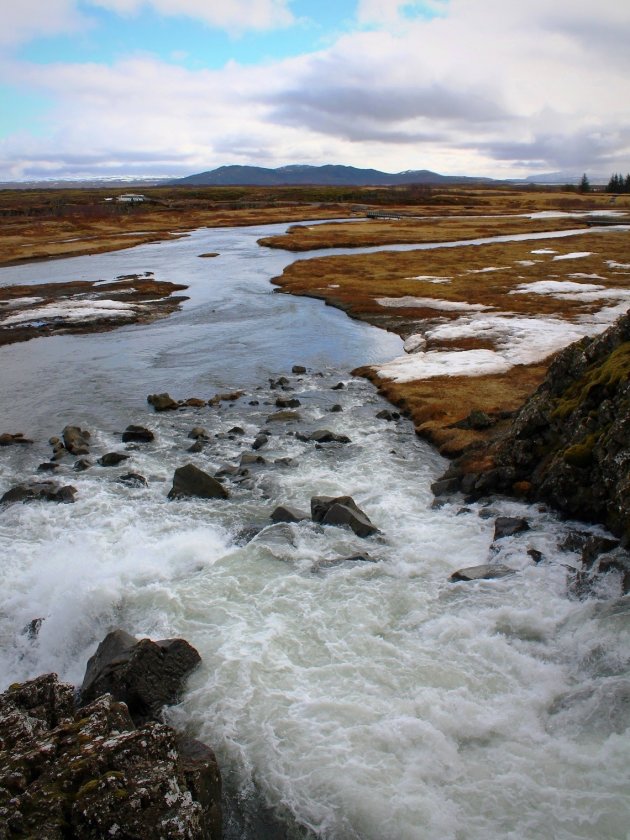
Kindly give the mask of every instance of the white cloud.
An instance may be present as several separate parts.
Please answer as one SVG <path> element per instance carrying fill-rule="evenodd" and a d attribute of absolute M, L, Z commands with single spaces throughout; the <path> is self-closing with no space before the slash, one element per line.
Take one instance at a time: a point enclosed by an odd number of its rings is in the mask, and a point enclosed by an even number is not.
<path fill-rule="evenodd" d="M 608 173 L 630 169 L 630 113 L 626 105 L 630 52 L 621 33 L 629 31 L 630 3 L 602 0 L 595 6 L 586 0 L 530 0 L 526 3 L 507 3 L 503 0 L 449 0 L 441 16 L 428 19 L 405 16 L 417 4 L 361 0 L 357 12 L 364 22 L 380 17 L 381 29 L 346 33 L 324 50 L 249 67 L 230 63 L 219 70 L 192 70 L 146 56 L 129 58 L 112 66 L 63 64 L 42 66 L 16 62 L 5 66 L 5 78 L 54 100 L 46 140 L 16 134 L 0 144 L 0 179 L 37 172 L 116 170 L 188 173 L 228 163 L 286 164 L 338 162 L 395 171 L 426 168 L 449 173 L 505 176 L 564 169 Z M 258 28 L 290 22 L 289 0 L 144 0 L 161 14 L 188 14 L 214 26 L 235 27 L 237 17 Z M 85 25 L 72 0 L 48 0 L 45 23 L 35 14 L 41 0 L 24 0 L 0 11 L 0 21 L 23 35 Z M 143 0 L 89 0 L 119 13 L 136 14 Z"/>
<path fill-rule="evenodd" d="M 135 14 L 145 7 L 151 7 L 159 14 L 169 16 L 183 15 L 197 19 L 211 26 L 230 30 L 265 29 L 289 25 L 295 21 L 288 5 L 289 0 L 88 0 L 91 5 L 98 6 L 123 15 Z"/>
<path fill-rule="evenodd" d="M 0 0 L 0 45 L 17 44 L 37 37 L 77 31 L 89 26 L 89 21 L 78 12 L 76 0 L 46 0 L 44 10 L 41 0 Z"/>

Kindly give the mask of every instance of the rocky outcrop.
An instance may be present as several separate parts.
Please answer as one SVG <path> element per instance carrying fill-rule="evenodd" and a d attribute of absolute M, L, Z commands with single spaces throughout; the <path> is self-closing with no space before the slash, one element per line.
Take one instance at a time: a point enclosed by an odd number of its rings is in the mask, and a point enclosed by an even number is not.
<path fill-rule="evenodd" d="M 461 475 L 461 467 L 455 464 L 446 477 L 459 475 L 461 489 L 475 497 L 500 492 L 515 494 L 544 501 L 571 517 L 603 524 L 627 543 L 630 539 L 630 314 L 626 314 L 600 336 L 579 341 L 559 353 L 551 363 L 545 380 L 517 413 L 506 436 L 495 447 L 492 468 L 483 473 Z"/>
<path fill-rule="evenodd" d="M 0 836 L 8 838 L 30 837 L 51 840 L 99 840 L 104 837 L 146 838 L 159 837 L 168 840 L 219 840 L 221 834 L 220 777 L 212 751 L 204 745 L 179 737 L 171 727 L 152 721 L 137 729 L 125 704 L 107 693 L 78 710 L 74 706 L 74 687 L 59 682 L 55 674 L 47 674 L 29 682 L 12 685 L 0 698 Z"/>

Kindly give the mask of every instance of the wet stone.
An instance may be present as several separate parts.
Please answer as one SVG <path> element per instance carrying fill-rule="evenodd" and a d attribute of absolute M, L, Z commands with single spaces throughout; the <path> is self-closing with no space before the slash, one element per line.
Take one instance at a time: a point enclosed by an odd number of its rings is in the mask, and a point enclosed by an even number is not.
<path fill-rule="evenodd" d="M 524 518 L 508 517 L 498 517 L 495 521 L 494 541 L 500 539 L 521 533 L 529 529 L 529 523 Z"/>
<path fill-rule="evenodd" d="M 150 442 L 154 440 L 154 433 L 150 430 L 141 426 L 132 424 L 126 428 L 122 435 L 122 442 L 126 443 L 129 442 L 140 442 L 138 443 Z"/>
<path fill-rule="evenodd" d="M 484 580 L 497 579 L 516 574 L 515 570 L 501 564 L 491 565 L 493 564 L 484 564 L 476 566 L 463 568 L 458 570 L 451 575 L 449 580 L 453 582 L 463 581 L 468 582 L 478 580 Z"/>
<path fill-rule="evenodd" d="M 123 461 L 127 460 L 130 456 L 124 453 L 114 452 L 110 452 L 112 453 L 107 453 L 97 460 L 101 466 L 108 467 L 116 466 Z"/>

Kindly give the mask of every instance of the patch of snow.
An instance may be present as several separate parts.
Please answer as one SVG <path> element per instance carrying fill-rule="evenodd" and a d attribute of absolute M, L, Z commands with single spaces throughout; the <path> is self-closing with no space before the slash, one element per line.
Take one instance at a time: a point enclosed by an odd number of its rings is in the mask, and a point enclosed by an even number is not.
<path fill-rule="evenodd" d="M 575 323 L 558 318 L 542 317 L 511 316 L 507 314 L 465 315 L 450 323 L 439 325 L 427 332 L 427 337 L 437 340 L 455 340 L 469 338 L 484 338 L 493 342 L 496 349 L 457 350 L 417 352 L 411 356 L 407 355 L 375 367 L 379 377 L 399 382 L 405 382 L 442 376 L 476 376 L 506 372 L 515 365 L 537 363 L 580 338 L 601 333 L 627 309 L 627 303 L 601 309 L 598 313 L 583 316 Z"/>
<path fill-rule="evenodd" d="M 548 295 L 558 299 L 590 302 L 600 300 L 630 300 L 630 289 L 617 289 L 590 283 L 581 283 L 570 281 L 561 281 L 545 280 L 522 284 L 511 290 L 509 294 L 531 294 Z"/>
<path fill-rule="evenodd" d="M 570 253 L 553 257 L 553 260 L 557 260 L 576 259 L 582 258 L 590 256 L 593 252 L 572 252 Z"/>
<path fill-rule="evenodd" d="M 105 316 L 112 317 L 125 317 L 135 312 L 141 311 L 145 308 L 137 304 L 132 304 L 109 300 L 79 301 L 68 300 L 62 303 L 55 303 L 18 312 L 3 319 L 0 324 L 4 326 L 37 320 L 46 322 L 55 319 L 70 323 L 80 321 L 86 321 L 98 319 Z"/>
<path fill-rule="evenodd" d="M 534 265 L 539 262 L 542 262 L 539 260 L 519 260 L 515 262 L 517 263 L 515 264 L 525 266 L 530 266 Z"/>
<path fill-rule="evenodd" d="M 606 260 L 606 264 L 611 268 L 613 268 L 630 269 L 630 263 L 625 263 L 627 264 L 617 262 L 614 260 Z"/>
<path fill-rule="evenodd" d="M 23 307 L 34 304 L 39 303 L 45 299 L 41 297 L 22 297 L 3 302 L 2 305 L 10 309 Z"/>
<path fill-rule="evenodd" d="M 531 251 L 530 253 L 533 254 L 554 254 L 558 252 L 554 249 L 544 248 L 540 249 L 536 249 Z"/>
<path fill-rule="evenodd" d="M 567 275 L 572 278 L 585 279 L 603 280 L 607 279 L 595 273 L 590 274 L 577 272 L 578 273 L 574 273 Z"/>
<path fill-rule="evenodd" d="M 464 302 L 443 300 L 423 297 L 402 296 L 397 298 L 377 298 L 376 302 L 385 307 L 397 308 L 401 307 L 428 308 L 446 311 L 481 311 L 493 308 L 482 304 L 471 304 Z"/>
<path fill-rule="evenodd" d="M 338 284 L 330 284 L 328 287 L 328 288 L 333 289 L 340 288 L 340 285 Z"/>

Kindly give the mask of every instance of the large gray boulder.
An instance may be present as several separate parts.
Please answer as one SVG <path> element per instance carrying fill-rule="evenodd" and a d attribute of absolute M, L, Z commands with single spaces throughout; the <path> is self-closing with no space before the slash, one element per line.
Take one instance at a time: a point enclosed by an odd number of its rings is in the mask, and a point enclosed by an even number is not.
<path fill-rule="evenodd" d="M 199 654 L 189 643 L 182 639 L 168 639 L 155 642 L 148 639 L 139 640 L 121 629 L 109 633 L 98 647 L 94 655 L 89 659 L 80 692 L 83 705 L 108 692 L 117 700 L 125 702 L 134 721 L 139 724 L 157 718 L 162 707 L 176 702 L 181 692 L 184 680 L 201 661 Z"/>
<path fill-rule="evenodd" d="M 331 497 L 323 496 L 316 496 L 311 498 L 311 515 L 314 522 L 326 525 L 346 526 L 351 528 L 357 536 L 368 537 L 378 532 L 378 528 L 371 522 L 369 518 L 356 504 L 350 496 Z"/>
<path fill-rule="evenodd" d="M 176 469 L 174 474 L 172 487 L 168 495 L 169 500 L 188 497 L 208 498 L 206 499 L 219 498 L 224 499 L 228 497 L 228 492 L 218 480 L 191 463 Z"/>

